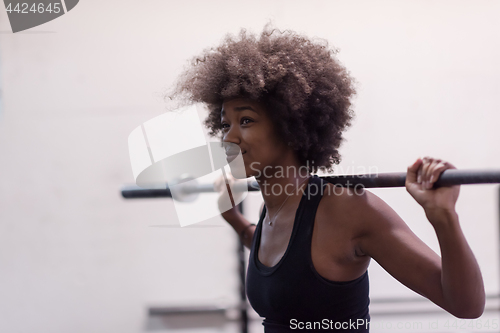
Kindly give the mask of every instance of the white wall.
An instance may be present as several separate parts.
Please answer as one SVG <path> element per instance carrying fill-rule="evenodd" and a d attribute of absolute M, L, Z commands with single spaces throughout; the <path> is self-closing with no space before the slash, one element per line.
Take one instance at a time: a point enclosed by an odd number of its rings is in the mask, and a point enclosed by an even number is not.
<path fill-rule="evenodd" d="M 172 201 L 162 199 L 126 201 L 118 195 L 121 185 L 133 182 L 126 139 L 132 129 L 166 110 L 160 95 L 191 57 L 206 47 L 217 44 L 226 32 L 237 33 L 242 26 L 258 32 L 270 18 L 280 30 L 286 28 L 327 39 L 340 50 L 339 57 L 360 83 L 355 108 L 357 117 L 348 134 L 339 171 L 357 171 L 361 167 L 377 166 L 379 172 L 402 171 L 418 156 L 430 155 L 448 160 L 460 168 L 494 168 L 500 165 L 499 143 L 500 103 L 500 1 L 251 1 L 83 1 L 63 17 L 22 33 L 12 34 L 5 11 L 0 9 L 0 72 L 3 104 L 0 121 L 0 332 L 141 332 L 147 328 L 147 306 L 219 302 L 237 303 L 237 263 L 233 253 L 237 243 L 233 232 L 219 217 L 190 228 L 178 228 Z M 499 293 L 498 264 L 498 189 L 495 185 L 462 186 L 458 207 L 462 226 L 482 269 L 488 295 Z M 403 189 L 373 190 L 390 204 L 429 245 L 438 250 L 435 236 L 421 209 Z M 370 268 L 371 297 L 417 297 L 373 263 Z M 260 197 L 253 193 L 245 206 L 250 219 L 256 220 Z M 258 322 L 255 331 L 263 331 Z"/>

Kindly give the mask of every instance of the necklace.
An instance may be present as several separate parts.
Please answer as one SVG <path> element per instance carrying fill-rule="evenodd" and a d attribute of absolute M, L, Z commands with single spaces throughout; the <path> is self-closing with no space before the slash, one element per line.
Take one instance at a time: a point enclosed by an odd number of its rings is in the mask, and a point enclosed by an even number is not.
<path fill-rule="evenodd" d="M 272 225 L 273 222 L 275 222 L 275 220 L 278 214 L 283 206 L 290 196 L 291 195 L 287 195 L 287 196 L 281 205 L 278 210 L 275 214 L 273 219 L 269 219 L 268 217 L 269 221 L 268 224 L 271 225 Z M 311 177 L 308 177 L 304 179 L 297 187 L 298 188 L 308 179 Z M 269 217 L 269 214 L 268 215 Z"/>

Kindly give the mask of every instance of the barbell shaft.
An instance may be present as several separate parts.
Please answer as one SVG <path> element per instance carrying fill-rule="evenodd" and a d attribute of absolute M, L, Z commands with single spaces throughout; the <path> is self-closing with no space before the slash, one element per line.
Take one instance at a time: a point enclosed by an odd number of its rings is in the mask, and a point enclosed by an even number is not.
<path fill-rule="evenodd" d="M 324 180 L 337 186 L 350 187 L 361 186 L 367 188 L 400 187 L 404 187 L 406 179 L 406 172 L 395 172 L 393 173 L 365 174 L 351 175 L 319 176 Z M 467 170 L 449 169 L 442 172 L 438 180 L 434 183 L 434 187 L 473 184 L 491 184 L 500 183 L 500 170 Z M 163 188 L 143 188 L 133 185 L 124 187 L 121 192 L 123 197 L 128 199 L 141 198 L 172 197 L 171 192 L 167 185 Z M 201 184 L 196 186 L 186 186 L 185 193 L 191 193 L 214 192 L 213 184 Z M 247 182 L 247 191 L 260 191 L 258 183 L 255 181 L 251 182 Z"/>
<path fill-rule="evenodd" d="M 356 184 L 360 184 L 367 188 L 394 187 L 404 187 L 406 180 L 406 172 L 399 172 L 395 173 L 387 173 L 358 175 L 338 176 L 323 176 L 322 178 L 329 182 L 339 186 L 356 186 Z M 472 184 L 488 184 L 500 183 L 500 170 L 468 170 L 448 169 L 443 172 L 434 184 L 435 189 L 437 187 Z"/>

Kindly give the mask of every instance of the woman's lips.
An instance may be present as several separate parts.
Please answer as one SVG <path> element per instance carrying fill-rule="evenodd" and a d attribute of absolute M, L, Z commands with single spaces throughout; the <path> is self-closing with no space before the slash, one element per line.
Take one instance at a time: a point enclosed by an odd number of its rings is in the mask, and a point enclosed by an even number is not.
<path fill-rule="evenodd" d="M 229 161 L 227 162 L 231 162 L 240 154 L 226 154 L 226 159 Z M 246 153 L 247 152 L 243 152 L 242 155 Z"/>

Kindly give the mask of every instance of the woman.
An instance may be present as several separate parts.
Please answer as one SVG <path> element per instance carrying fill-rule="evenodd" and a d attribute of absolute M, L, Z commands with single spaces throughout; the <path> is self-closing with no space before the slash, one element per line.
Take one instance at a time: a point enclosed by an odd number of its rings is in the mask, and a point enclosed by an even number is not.
<path fill-rule="evenodd" d="M 386 271 L 402 283 L 457 317 L 476 318 L 482 314 L 485 302 L 484 287 L 479 267 L 461 229 L 455 208 L 460 186 L 432 189 L 432 185 L 444 170 L 455 168 L 451 163 L 428 157 L 416 160 L 407 170 L 406 189 L 424 209 L 427 217 L 434 228 L 440 245 L 441 258 L 416 236 L 396 213 L 383 201 L 371 192 L 337 188 L 314 175 L 320 168 L 329 171 L 341 160 L 338 149 L 342 141 L 342 133 L 348 127 L 353 116 L 350 100 L 355 93 L 352 79 L 325 42 L 317 42 L 289 31 L 283 33 L 266 27 L 259 38 L 242 31 L 238 38 L 228 36 L 219 47 L 204 51 L 201 57 L 195 58 L 178 83 L 176 94 L 194 102 L 203 102 L 209 107 L 209 115 L 205 122 L 213 135 L 221 134 L 222 141 L 241 150 L 247 177 L 254 176 L 262 189 L 263 207 L 258 225 L 252 225 L 235 208 L 221 214 L 228 221 L 251 251 L 247 277 L 247 295 L 252 306 L 263 318 L 266 332 L 286 332 L 298 330 L 319 331 L 338 330 L 358 332 L 367 332 L 369 328 L 367 267 L 373 257 Z"/>

